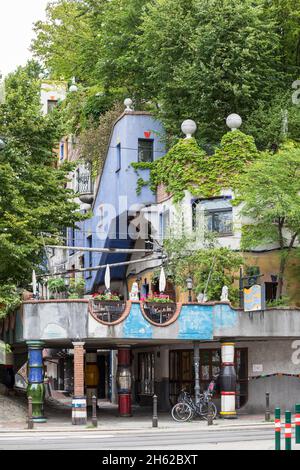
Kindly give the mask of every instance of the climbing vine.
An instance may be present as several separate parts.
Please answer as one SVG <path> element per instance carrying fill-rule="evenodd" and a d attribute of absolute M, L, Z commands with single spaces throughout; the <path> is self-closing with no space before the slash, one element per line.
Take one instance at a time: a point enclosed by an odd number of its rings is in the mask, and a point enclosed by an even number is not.
<path fill-rule="evenodd" d="M 137 190 L 139 194 L 143 186 L 149 185 L 154 193 L 160 184 L 164 185 L 167 192 L 173 196 L 175 203 L 180 201 L 184 197 L 184 193 L 187 189 L 192 195 L 199 197 L 207 198 L 220 195 L 220 189 L 229 188 L 235 188 L 237 185 L 237 177 L 245 171 L 248 165 L 254 161 L 259 157 L 259 153 L 257 149 L 253 138 L 239 131 L 227 133 L 223 138 L 219 147 L 212 156 L 208 156 L 199 146 L 195 139 L 182 139 L 162 158 L 157 160 L 152 163 L 133 163 L 132 165 L 139 176 Z M 145 181 L 140 175 L 139 170 L 145 170 L 150 168 L 150 177 L 149 181 Z"/>

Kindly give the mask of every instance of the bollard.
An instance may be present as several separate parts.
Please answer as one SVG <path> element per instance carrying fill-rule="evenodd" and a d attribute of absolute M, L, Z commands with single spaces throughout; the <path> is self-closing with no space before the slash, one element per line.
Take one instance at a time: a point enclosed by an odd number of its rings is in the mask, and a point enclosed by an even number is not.
<path fill-rule="evenodd" d="M 96 396 L 93 396 L 92 399 L 92 424 L 95 428 L 96 427 L 98 426 L 97 413 L 97 400 Z"/>
<path fill-rule="evenodd" d="M 270 393 L 266 393 L 266 405 L 265 420 L 266 422 L 270 422 L 271 418 L 270 407 Z"/>
<path fill-rule="evenodd" d="M 287 451 L 291 451 L 292 449 L 292 419 L 291 421 L 292 415 L 290 411 L 286 411 L 285 416 L 285 450 Z"/>
<path fill-rule="evenodd" d="M 157 412 L 158 407 L 157 405 L 158 399 L 156 395 L 154 395 L 153 398 L 153 412 L 152 427 L 158 427 L 158 410 Z"/>
<path fill-rule="evenodd" d="M 295 426 L 296 440 L 296 444 L 300 444 L 300 404 L 297 404 L 295 407 Z"/>
<path fill-rule="evenodd" d="M 280 408 L 276 408 L 275 411 L 275 450 L 280 451 L 281 449 L 281 410 Z"/>
<path fill-rule="evenodd" d="M 33 412 L 32 399 L 33 398 L 29 396 L 28 399 L 28 429 L 33 429 L 34 425 L 32 414 Z"/>
<path fill-rule="evenodd" d="M 213 424 L 213 411 L 212 402 L 210 401 L 208 405 L 208 409 L 207 422 L 208 426 L 212 426 Z"/>

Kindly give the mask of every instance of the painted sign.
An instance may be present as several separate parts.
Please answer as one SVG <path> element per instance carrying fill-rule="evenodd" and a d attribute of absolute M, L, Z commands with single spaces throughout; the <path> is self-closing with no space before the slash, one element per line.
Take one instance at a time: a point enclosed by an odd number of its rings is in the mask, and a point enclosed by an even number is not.
<path fill-rule="evenodd" d="M 244 311 L 247 312 L 260 311 L 264 309 L 263 294 L 262 286 L 260 285 L 254 285 L 248 289 L 244 287 Z"/>
<path fill-rule="evenodd" d="M 263 365 L 261 364 L 253 364 L 253 372 L 256 373 L 262 373 L 263 371 Z"/>

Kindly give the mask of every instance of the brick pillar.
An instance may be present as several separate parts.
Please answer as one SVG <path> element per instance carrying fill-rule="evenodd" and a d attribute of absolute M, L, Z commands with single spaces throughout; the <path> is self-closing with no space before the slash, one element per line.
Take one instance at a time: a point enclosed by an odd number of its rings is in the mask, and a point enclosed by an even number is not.
<path fill-rule="evenodd" d="M 72 423 L 75 425 L 85 425 L 87 422 L 87 409 L 86 398 L 84 392 L 85 387 L 84 386 L 84 342 L 73 342 L 74 350 L 74 393 L 72 407 Z"/>

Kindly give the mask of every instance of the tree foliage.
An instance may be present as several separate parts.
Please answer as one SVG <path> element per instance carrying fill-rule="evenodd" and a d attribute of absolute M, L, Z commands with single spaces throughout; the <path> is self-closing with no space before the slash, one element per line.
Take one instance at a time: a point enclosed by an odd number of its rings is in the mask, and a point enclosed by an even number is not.
<path fill-rule="evenodd" d="M 164 241 L 164 250 L 167 255 L 166 271 L 169 278 L 173 281 L 174 285 L 178 286 L 186 291 L 186 281 L 187 277 L 191 276 L 193 280 L 195 294 L 206 293 L 207 300 L 216 301 L 220 300 L 223 285 L 229 287 L 229 298 L 235 305 L 238 300 L 238 290 L 235 283 L 240 265 L 243 263 L 242 257 L 238 254 L 229 249 L 218 247 L 213 239 L 207 239 L 208 242 L 200 249 L 195 250 L 195 237 L 185 234 L 179 237 L 171 236 Z"/>
<path fill-rule="evenodd" d="M 246 216 L 250 222 L 243 226 L 242 241 L 242 247 L 249 250 L 266 244 L 281 250 L 281 263 L 280 267 L 278 297 L 282 297 L 283 289 L 283 279 L 288 258 L 296 244 L 300 231 L 300 153 L 299 148 L 291 148 L 282 150 L 275 154 L 266 153 L 262 158 L 248 168 L 247 172 L 240 181 L 239 193 L 240 199 L 243 203 L 242 215 Z"/>
<path fill-rule="evenodd" d="M 168 133 L 177 136 L 183 118 L 194 118 L 199 125 L 198 140 L 213 144 L 218 142 L 225 131 L 225 117 L 233 111 L 242 115 L 248 133 L 250 128 L 260 148 L 271 147 L 274 141 L 276 145 L 282 141 L 281 125 L 282 115 L 276 103 L 290 90 L 292 82 L 299 77 L 299 6 L 297 0 L 235 0 L 192 0 L 188 2 L 181 0 L 84 0 L 59 0 L 48 5 L 47 20 L 36 24 L 36 38 L 32 46 L 35 53 L 42 61 L 54 77 L 69 79 L 74 75 L 83 86 L 103 92 L 103 98 L 96 98 L 97 92 L 87 93 L 88 99 L 83 101 L 84 114 L 99 117 L 114 101 L 113 96 L 124 97 L 128 95 L 134 98 L 138 108 L 150 107 L 163 122 Z M 261 109 L 269 116 L 264 120 L 268 128 L 264 130 L 256 121 Z M 291 126 L 292 138 L 298 136 Z"/>
<path fill-rule="evenodd" d="M 57 145 L 62 131 L 58 116 L 55 111 L 48 116 L 42 116 L 40 101 L 40 83 L 37 77 L 40 70 L 35 63 L 29 63 L 26 67 L 20 68 L 6 79 L 6 102 L 0 108 L 0 134 L 6 143 L 6 148 L 0 154 L 0 284 L 15 284 L 24 288 L 30 280 L 32 269 L 41 266 L 43 259 L 43 234 L 46 241 L 54 242 L 60 239 L 61 232 L 66 227 L 75 225 L 82 217 L 78 211 L 78 207 L 72 200 L 74 196 L 71 190 L 66 189 L 67 177 L 71 167 L 56 167 L 57 156 L 52 151 Z"/>

